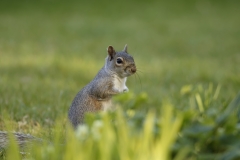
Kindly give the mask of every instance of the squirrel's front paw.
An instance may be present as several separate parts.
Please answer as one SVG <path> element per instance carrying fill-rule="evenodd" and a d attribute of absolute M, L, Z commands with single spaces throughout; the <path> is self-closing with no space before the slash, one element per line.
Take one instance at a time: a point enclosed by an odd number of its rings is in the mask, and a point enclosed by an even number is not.
<path fill-rule="evenodd" d="M 123 88 L 123 93 L 128 92 L 130 90 L 125 86 L 124 90 Z"/>

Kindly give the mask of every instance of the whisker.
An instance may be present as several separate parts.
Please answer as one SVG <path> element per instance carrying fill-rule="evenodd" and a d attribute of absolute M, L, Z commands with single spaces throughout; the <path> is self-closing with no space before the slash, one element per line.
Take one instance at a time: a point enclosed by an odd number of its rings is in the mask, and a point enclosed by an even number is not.
<path fill-rule="evenodd" d="M 134 74 L 135 80 L 137 82 L 136 74 Z"/>
<path fill-rule="evenodd" d="M 137 71 L 141 73 L 143 73 L 143 71 L 138 68 L 137 67 Z"/>
<path fill-rule="evenodd" d="M 140 70 L 136 70 L 142 74 L 143 72 Z"/>
<path fill-rule="evenodd" d="M 138 70 L 143 71 L 145 71 L 141 68 L 137 67 Z"/>
<path fill-rule="evenodd" d="M 135 80 L 136 84 L 137 83 L 137 79 L 136 76 L 137 78 L 136 74 L 138 73 L 134 74 Z"/>
<path fill-rule="evenodd" d="M 142 85 L 141 80 L 137 72 L 136 73 L 136 74 L 139 80 L 141 87 L 141 92 L 142 90 Z"/>

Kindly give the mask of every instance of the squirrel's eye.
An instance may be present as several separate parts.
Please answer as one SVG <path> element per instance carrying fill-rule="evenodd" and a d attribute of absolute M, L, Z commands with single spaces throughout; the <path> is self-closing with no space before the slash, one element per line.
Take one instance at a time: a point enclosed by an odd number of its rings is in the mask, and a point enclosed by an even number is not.
<path fill-rule="evenodd" d="M 116 60 L 117 64 L 122 64 L 123 62 L 122 58 L 117 58 L 117 62 Z"/>

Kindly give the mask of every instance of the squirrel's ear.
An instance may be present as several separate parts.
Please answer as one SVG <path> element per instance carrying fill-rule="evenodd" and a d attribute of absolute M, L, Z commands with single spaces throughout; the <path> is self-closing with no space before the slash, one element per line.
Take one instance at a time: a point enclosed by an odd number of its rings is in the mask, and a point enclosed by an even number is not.
<path fill-rule="evenodd" d="M 110 57 L 110 61 L 111 61 L 116 53 L 113 47 L 111 46 L 110 45 L 107 49 L 109 57 Z"/>
<path fill-rule="evenodd" d="M 123 51 L 127 53 L 127 43 L 124 47 Z"/>

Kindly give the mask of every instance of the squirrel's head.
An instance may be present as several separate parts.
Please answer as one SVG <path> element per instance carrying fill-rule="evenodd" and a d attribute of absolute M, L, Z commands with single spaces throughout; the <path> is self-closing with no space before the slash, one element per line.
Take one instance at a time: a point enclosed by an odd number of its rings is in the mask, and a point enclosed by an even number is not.
<path fill-rule="evenodd" d="M 126 44 L 123 50 L 123 51 L 116 52 L 112 46 L 110 46 L 107 48 L 108 56 L 106 59 L 106 62 L 105 67 L 111 71 L 116 73 L 118 76 L 122 78 L 127 77 L 133 74 L 137 71 L 136 66 L 134 60 L 132 56 L 128 54 L 127 47 L 127 45 Z"/>

